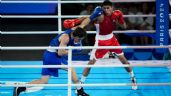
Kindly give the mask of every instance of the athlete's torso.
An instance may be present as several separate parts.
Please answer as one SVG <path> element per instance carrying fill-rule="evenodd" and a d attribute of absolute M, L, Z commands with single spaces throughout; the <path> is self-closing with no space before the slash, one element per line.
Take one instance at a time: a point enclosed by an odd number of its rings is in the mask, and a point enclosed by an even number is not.
<path fill-rule="evenodd" d="M 105 16 L 104 14 L 104 20 L 103 21 L 99 23 L 99 35 L 107 35 L 112 33 L 112 32 L 115 28 L 115 23 L 114 25 L 112 18 L 111 20 L 111 16 Z"/>

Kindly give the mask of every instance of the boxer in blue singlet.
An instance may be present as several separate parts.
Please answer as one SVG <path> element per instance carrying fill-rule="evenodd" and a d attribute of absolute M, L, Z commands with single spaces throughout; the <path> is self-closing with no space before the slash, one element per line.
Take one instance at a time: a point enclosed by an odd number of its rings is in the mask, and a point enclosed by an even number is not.
<path fill-rule="evenodd" d="M 94 11 L 90 16 L 90 17 L 79 18 L 79 21 L 78 19 L 74 19 L 66 20 L 64 23 L 64 27 L 69 29 L 55 37 L 50 43 L 50 46 L 55 47 L 59 47 L 76 46 L 81 45 L 81 40 L 85 38 L 87 34 L 86 35 L 86 31 L 83 28 L 87 25 L 88 25 L 90 21 L 91 21 L 97 17 L 101 14 L 102 14 L 103 10 L 100 9 L 102 8 L 97 7 Z M 68 64 L 67 61 L 68 50 L 64 49 L 52 50 L 54 49 L 49 49 L 44 52 L 43 61 L 43 65 L 55 65 Z M 48 83 L 48 79 L 49 80 L 51 76 L 58 76 L 58 69 L 60 68 L 43 68 L 42 71 L 42 77 L 39 79 L 30 82 L 27 84 L 44 84 Z M 13 96 L 19 96 L 21 92 L 25 91 L 28 88 L 24 87 L 15 87 L 13 91 Z M 72 68 L 72 80 L 74 84 L 78 84 L 81 83 L 78 79 L 75 69 L 76 68 Z M 77 96 L 89 96 L 88 94 L 84 92 L 83 87 L 79 86 L 77 86 Z M 81 24 L 77 26 L 74 26 L 78 24 Z"/>
<path fill-rule="evenodd" d="M 50 43 L 50 47 L 54 47 L 63 46 L 63 47 L 68 46 L 76 46 L 80 45 L 81 47 L 82 43 L 81 45 L 81 40 L 86 36 L 86 32 L 81 33 L 80 31 L 84 31 L 83 29 L 79 28 L 78 28 L 73 32 L 72 28 L 67 30 L 63 33 L 55 37 Z M 67 65 L 68 63 L 68 59 L 67 54 L 68 54 L 67 50 L 63 49 L 57 50 L 57 51 L 54 49 L 49 49 L 45 51 L 43 58 L 43 64 L 46 65 L 53 65 L 51 64 L 59 65 L 63 64 Z M 42 71 L 42 75 L 45 75 L 56 76 L 57 78 L 58 74 L 58 68 L 43 68 Z M 65 44 L 61 43 L 61 39 Z M 74 33 L 76 34 L 72 34 L 72 32 Z M 57 53 L 59 54 L 56 54 Z"/>
<path fill-rule="evenodd" d="M 78 26 L 75 30 L 71 29 L 66 30 L 65 32 L 60 34 L 53 39 L 52 39 L 50 43 L 50 47 L 60 47 L 75 46 L 82 45 L 81 42 L 81 40 L 85 38 L 87 35 L 85 30 L 79 27 Z M 59 49 L 57 50 L 53 49 L 49 49 L 45 51 L 43 57 L 43 65 L 55 65 L 68 64 L 68 50 L 66 49 Z M 28 84 L 46 84 L 52 75 L 53 76 L 58 77 L 58 69 L 60 68 L 42 68 L 42 77 L 40 79 L 32 81 Z M 76 68 L 72 68 L 72 79 L 73 83 L 78 84 L 80 83 L 77 76 L 75 69 Z M 14 87 L 14 92 L 13 96 L 19 96 L 20 92 L 25 91 L 26 89 L 26 87 L 16 87 L 15 89 Z M 77 87 L 77 92 L 78 96 L 89 96 L 88 94 L 84 92 L 83 88 L 80 86 Z"/>

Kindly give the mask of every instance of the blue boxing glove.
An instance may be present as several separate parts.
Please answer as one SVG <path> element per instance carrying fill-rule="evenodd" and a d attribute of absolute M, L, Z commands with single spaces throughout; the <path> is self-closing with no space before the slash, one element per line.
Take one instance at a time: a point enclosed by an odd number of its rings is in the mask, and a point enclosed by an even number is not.
<path fill-rule="evenodd" d="M 103 13 L 103 9 L 99 6 L 97 6 L 94 10 L 90 17 L 89 17 L 91 21 L 102 14 Z"/>

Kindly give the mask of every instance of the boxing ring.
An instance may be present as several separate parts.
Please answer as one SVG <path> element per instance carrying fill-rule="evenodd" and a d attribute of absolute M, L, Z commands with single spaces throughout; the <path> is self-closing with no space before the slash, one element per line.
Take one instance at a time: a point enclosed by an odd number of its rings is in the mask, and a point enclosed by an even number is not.
<path fill-rule="evenodd" d="M 171 93 L 171 86 L 163 85 L 165 86 L 153 86 L 155 85 L 149 86 L 139 86 L 138 90 L 132 90 L 130 86 L 119 85 L 113 86 L 115 85 L 107 86 L 99 86 L 103 83 L 108 84 L 121 84 L 130 83 L 129 74 L 123 69 L 125 68 L 93 68 L 91 72 L 91 73 L 87 79 L 86 84 L 98 84 L 100 85 L 98 86 L 85 86 L 85 90 L 92 96 L 96 96 L 100 94 L 103 96 L 108 96 L 108 95 L 112 96 L 116 95 L 121 96 L 151 96 L 169 96 Z M 136 77 L 138 83 L 158 83 L 171 82 L 171 74 L 166 67 L 134 67 L 134 70 Z M 41 68 L 35 68 L 37 69 L 29 68 L 14 68 L 9 70 L 8 68 L 3 68 L 3 71 L 1 68 L 1 75 L 0 80 L 10 84 L 13 84 L 13 82 L 28 82 L 36 78 L 40 77 Z M 44 87 L 39 87 L 35 89 L 33 88 L 36 92 L 27 92 L 20 95 L 22 96 L 56 96 L 56 94 L 58 94 L 57 96 L 67 96 L 67 87 L 61 87 L 53 86 L 53 87 L 49 85 L 43 88 Z M 49 84 L 66 84 L 67 82 L 67 72 L 60 69 L 59 74 L 60 74 L 58 78 L 56 78 L 52 77 L 49 82 Z M 2 63 L 5 65 L 30 65 L 42 65 L 42 61 L 6 61 Z M 4 96 L 11 96 L 13 87 L 0 87 L 0 93 Z M 167 64 L 171 61 L 165 61 L 165 62 L 155 60 L 157 61 L 145 61 L 146 64 Z M 101 60 L 96 63 L 97 65 L 101 63 L 98 62 L 112 62 L 115 64 L 121 63 L 117 60 Z M 86 60 L 85 62 L 80 61 L 76 61 L 71 63 L 74 63 L 72 64 L 80 65 L 81 62 L 84 66 L 85 65 L 87 64 Z M 130 61 L 131 64 L 140 64 L 144 63 L 144 61 Z M 81 76 L 83 68 L 77 68 L 77 72 L 79 76 Z M 75 96 L 74 91 L 73 89 L 72 91 L 72 95 L 70 96 Z"/>
<path fill-rule="evenodd" d="M 72 49 L 90 49 L 97 48 L 101 49 L 105 48 L 112 49 L 118 48 L 129 49 L 133 48 L 138 49 L 148 49 L 148 48 L 152 49 L 159 48 L 159 49 L 166 48 L 171 48 L 171 45 L 165 45 L 163 46 L 119 46 L 114 48 L 109 46 L 105 47 L 94 47 L 90 46 L 84 47 L 49 47 L 39 46 L 35 47 L 31 46 L 27 47 L 21 46 L 13 46 L 15 47 L 7 46 L 2 46 L 0 47 L 2 51 L 15 50 L 19 51 L 20 50 L 35 50 L 58 49 L 69 49 L 68 59 L 69 65 L 61 65 L 57 66 L 51 65 L 43 66 L 41 61 L 0 61 L 0 96 L 12 96 L 13 86 L 26 86 L 30 87 L 26 92 L 22 92 L 20 96 L 76 96 L 75 93 L 74 87 L 81 84 L 73 84 L 71 81 L 71 68 L 76 66 L 77 73 L 80 78 L 84 67 L 92 67 L 91 72 L 87 78 L 86 82 L 82 85 L 86 91 L 91 96 L 98 96 L 100 93 L 100 96 L 159 96 L 171 96 L 171 72 L 167 67 L 171 67 L 171 60 L 129 60 L 130 65 L 122 65 L 118 59 L 101 59 L 97 61 L 95 65 L 87 65 L 88 61 L 71 61 L 72 55 Z M 54 34 L 62 32 L 61 25 L 61 18 L 69 18 L 80 17 L 78 16 L 62 16 L 60 11 L 61 3 L 74 3 L 72 2 L 81 3 L 98 3 L 103 1 L 60 1 L 62 0 L 54 1 L 27 1 L 23 2 L 19 1 L 8 1 L 6 0 L 1 3 L 31 3 L 29 2 L 36 3 L 58 3 L 58 12 L 59 12 L 58 16 L 22 16 L 12 15 L 6 16 L 8 15 L 2 15 L 2 18 L 45 18 L 43 17 L 50 18 L 58 18 L 58 31 L 52 32 L 1 32 L 1 34 L 7 35 L 14 34 Z M 26 83 L 38 78 L 42 75 L 40 73 L 42 67 L 55 68 L 68 68 L 68 72 L 61 70 L 59 72 L 59 77 L 53 77 L 50 79 L 48 84 L 26 84 Z M 132 86 L 129 75 L 123 67 L 128 67 L 132 66 L 137 80 L 138 90 L 132 90 L 131 87 Z M 146 2 L 150 1 L 154 2 L 156 0 L 124 0 L 130 2 Z M 156 30 L 148 30 L 149 33 L 154 33 Z M 89 34 L 94 34 L 96 32 L 88 31 Z M 114 31 L 117 33 L 122 33 L 125 31 Z M 132 30 L 126 32 L 138 33 Z M 140 15 L 143 17 L 149 16 L 149 15 Z M 118 0 L 112 1 L 115 2 L 121 2 Z M 154 15 L 150 15 L 151 18 L 156 16 Z M 146 32 L 146 30 L 140 32 Z M 129 17 L 130 15 L 124 17 Z"/>

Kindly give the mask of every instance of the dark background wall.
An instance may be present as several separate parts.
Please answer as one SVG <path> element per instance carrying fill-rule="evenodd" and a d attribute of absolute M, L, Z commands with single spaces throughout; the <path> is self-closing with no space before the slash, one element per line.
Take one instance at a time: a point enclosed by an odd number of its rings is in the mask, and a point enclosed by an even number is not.
<path fill-rule="evenodd" d="M 26 31 L 58 31 L 58 19 L 56 18 L 40 18 L 42 19 L 36 18 L 2 18 L 1 21 L 1 31 L 15 31 L 19 32 Z M 26 4 L 18 3 L 20 4 L 15 3 L 13 4 L 3 3 L 0 5 L 2 9 L 0 12 L 3 15 L 56 15 L 58 14 L 57 9 L 57 4 L 38 4 L 30 3 Z M 48 46 L 51 39 L 55 37 L 58 34 L 37 34 L 31 35 L 25 34 L 11 35 L 7 35 L 3 34 L 5 35 L 1 35 L 1 46 Z M 27 50 L 23 51 L 0 51 L 1 55 L 1 60 L 41 60 L 44 50 L 38 51 L 30 51 Z M 62 4 L 61 8 L 62 12 L 61 10 L 62 15 L 79 15 L 79 14 L 83 7 L 82 4 Z M 62 30 L 65 30 L 63 27 Z M 62 22 L 64 20 L 63 18 Z"/>
<path fill-rule="evenodd" d="M 58 26 L 57 21 L 56 19 L 46 19 L 48 18 L 40 19 L 4 19 L 3 17 L 2 22 L 2 27 L 1 25 L 2 31 L 18 31 L 16 32 L 25 31 L 51 31 L 58 30 Z M 58 34 L 36 34 L 32 35 L 28 34 L 20 34 L 18 35 L 2 35 L 1 38 L 1 46 L 48 46 L 50 40 Z M 4 60 L 40 60 L 42 57 L 43 51 L 1 51 L 1 59 Z"/>

